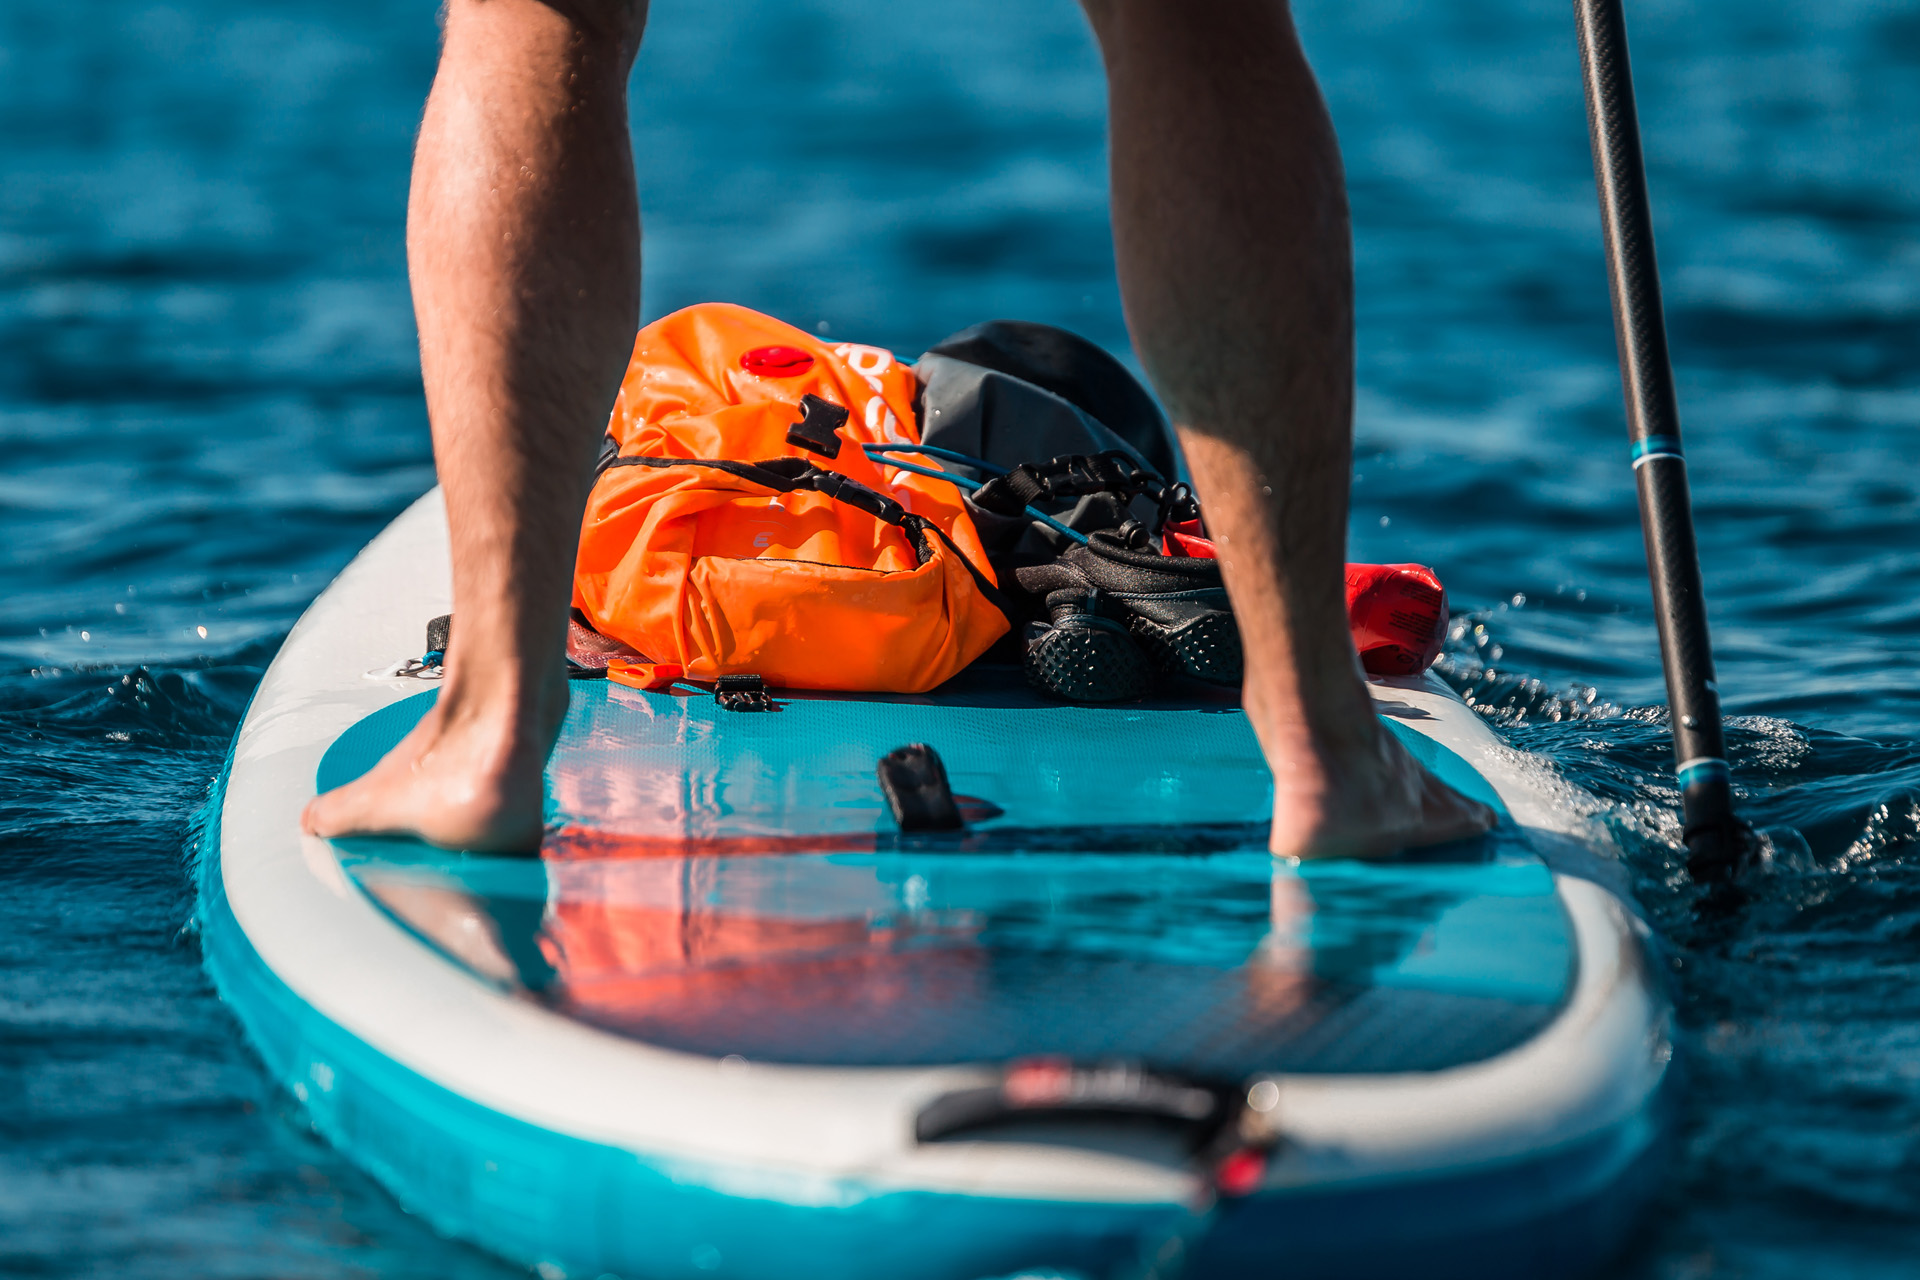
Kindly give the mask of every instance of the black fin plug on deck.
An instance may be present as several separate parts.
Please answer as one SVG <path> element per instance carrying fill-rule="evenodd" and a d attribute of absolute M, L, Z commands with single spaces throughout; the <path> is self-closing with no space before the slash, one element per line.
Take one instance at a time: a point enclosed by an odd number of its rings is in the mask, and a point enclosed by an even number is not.
<path fill-rule="evenodd" d="M 896 749 L 880 759 L 877 766 L 878 780 L 901 831 L 959 830 L 965 825 L 954 799 L 943 763 L 931 746 L 916 743 Z"/>
<path fill-rule="evenodd" d="M 843 442 L 837 433 L 849 418 L 849 409 L 808 393 L 801 400 L 802 421 L 791 424 L 786 433 L 786 442 L 830 459 L 836 458 Z"/>

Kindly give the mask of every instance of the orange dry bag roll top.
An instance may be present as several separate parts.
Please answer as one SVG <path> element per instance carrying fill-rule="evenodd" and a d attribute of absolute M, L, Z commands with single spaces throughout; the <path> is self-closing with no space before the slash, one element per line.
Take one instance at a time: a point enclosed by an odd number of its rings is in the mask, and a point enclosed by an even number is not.
<path fill-rule="evenodd" d="M 601 466 L 585 512 L 574 582 L 574 604 L 595 628 L 696 681 L 752 672 L 777 688 L 919 693 L 945 681 L 987 650 L 1008 628 L 983 546 L 954 485 L 891 468 L 862 444 L 918 444 L 914 372 L 879 347 L 821 342 L 803 331 L 742 307 L 706 303 L 666 317 L 642 329 L 611 419 Z"/>

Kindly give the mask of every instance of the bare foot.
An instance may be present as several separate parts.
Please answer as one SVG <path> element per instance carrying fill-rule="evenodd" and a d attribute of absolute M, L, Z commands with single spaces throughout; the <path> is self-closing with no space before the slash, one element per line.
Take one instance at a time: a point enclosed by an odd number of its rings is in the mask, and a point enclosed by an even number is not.
<path fill-rule="evenodd" d="M 1370 738 L 1338 752 L 1307 749 L 1269 753 L 1269 759 L 1281 762 L 1275 772 L 1275 800 L 1269 848 L 1274 854 L 1295 857 L 1382 857 L 1406 849 L 1473 837 L 1491 828 L 1498 819 L 1493 809 L 1454 790 L 1422 766 L 1391 732 L 1377 728 Z"/>
<path fill-rule="evenodd" d="M 565 710 L 565 686 L 547 693 L 535 713 L 519 713 L 501 698 L 476 708 L 466 701 L 450 676 L 449 686 L 421 722 L 365 776 L 310 801 L 301 822 L 307 833 L 327 838 L 357 834 L 414 836 L 439 847 L 483 852 L 530 853 L 539 849 L 543 824 L 543 769 Z"/>

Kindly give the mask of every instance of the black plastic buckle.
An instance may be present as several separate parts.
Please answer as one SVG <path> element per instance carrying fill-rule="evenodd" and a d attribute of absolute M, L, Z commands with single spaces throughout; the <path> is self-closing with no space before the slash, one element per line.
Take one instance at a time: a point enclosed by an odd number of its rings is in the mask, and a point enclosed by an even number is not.
<path fill-rule="evenodd" d="M 849 409 L 808 393 L 801 400 L 802 421 L 789 425 L 785 438 L 788 444 L 805 449 L 830 459 L 836 458 L 843 442 L 836 432 L 849 420 Z"/>
<path fill-rule="evenodd" d="M 1159 533 L 1169 523 L 1182 523 L 1201 519 L 1200 507 L 1189 486 L 1183 482 L 1177 482 L 1170 485 L 1161 486 L 1159 494 L 1150 494 L 1158 503 L 1155 534 Z"/>
<path fill-rule="evenodd" d="M 734 674 L 719 676 L 715 683 L 715 700 L 723 710 L 744 712 L 769 712 L 777 709 L 765 685 L 763 678 L 756 674 Z"/>
<path fill-rule="evenodd" d="M 1130 489 L 1137 473 L 1124 456 L 1113 452 L 1105 452 L 1095 455 L 1076 455 L 1067 460 L 1067 485 L 1056 485 L 1056 491 L 1065 495 L 1076 496 L 1105 491 L 1124 493 Z"/>
<path fill-rule="evenodd" d="M 906 509 L 897 501 L 840 473 L 816 469 L 811 479 L 813 488 L 829 497 L 871 515 L 889 525 L 899 526 L 906 517 Z"/>

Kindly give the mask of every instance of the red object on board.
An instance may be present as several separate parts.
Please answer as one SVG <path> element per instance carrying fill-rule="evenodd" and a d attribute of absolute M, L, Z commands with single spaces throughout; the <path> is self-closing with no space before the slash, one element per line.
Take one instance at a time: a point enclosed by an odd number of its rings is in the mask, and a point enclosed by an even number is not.
<path fill-rule="evenodd" d="M 1225 1157 L 1214 1172 L 1214 1185 L 1221 1195 L 1230 1198 L 1239 1198 L 1257 1191 L 1264 1180 L 1268 1163 L 1267 1152 L 1256 1148 L 1241 1148 Z"/>
<path fill-rule="evenodd" d="M 1170 556 L 1180 556 L 1211 559 L 1217 558 L 1214 545 L 1207 536 L 1200 521 L 1196 519 L 1182 522 L 1167 522 L 1163 528 L 1163 554 Z"/>
<path fill-rule="evenodd" d="M 1344 575 L 1350 628 L 1365 671 L 1374 676 L 1407 676 L 1422 673 L 1438 655 L 1446 634 L 1449 615 L 1444 590 L 1433 570 L 1417 564 L 1383 565 L 1348 564 Z M 1164 526 L 1162 551 L 1165 555 L 1213 559 L 1218 556 L 1200 521 L 1169 522 Z"/>
<path fill-rule="evenodd" d="M 1345 582 L 1350 628 L 1364 668 L 1372 676 L 1407 676 L 1422 673 L 1438 655 L 1447 631 L 1449 613 L 1443 586 L 1431 569 L 1417 564 L 1383 565 L 1347 564 Z"/>

